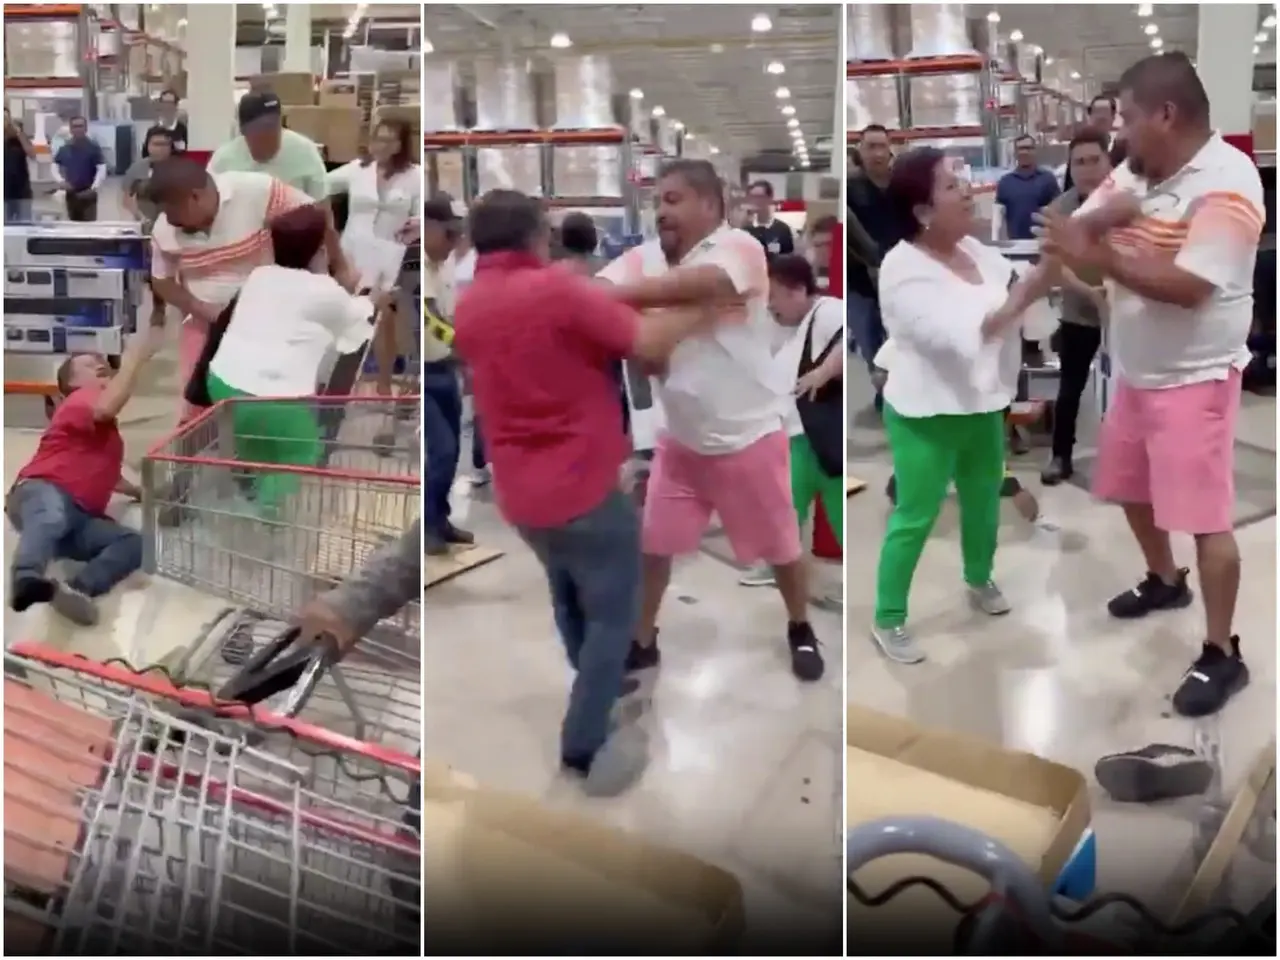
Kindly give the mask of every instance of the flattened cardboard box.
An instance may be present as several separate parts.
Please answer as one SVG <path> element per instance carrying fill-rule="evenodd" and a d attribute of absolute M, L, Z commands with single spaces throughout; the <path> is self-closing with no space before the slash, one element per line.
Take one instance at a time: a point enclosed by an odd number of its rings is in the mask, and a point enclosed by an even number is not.
<path fill-rule="evenodd" d="M 563 955 L 565 951 L 615 953 L 625 945 L 629 956 L 732 953 L 743 931 L 743 894 L 734 876 L 684 853 L 660 847 L 589 819 L 545 807 L 536 801 L 483 788 L 469 778 L 446 768 L 424 763 L 422 779 L 424 862 L 424 886 L 430 890 L 423 924 L 438 951 L 450 940 L 464 941 L 469 954 Z"/>
<path fill-rule="evenodd" d="M 977 829 L 998 840 L 1020 855 L 1050 893 L 1088 826 L 1090 818 L 1086 782 L 1079 770 L 953 732 L 922 727 L 910 721 L 847 705 L 846 828 L 896 816 L 931 816 Z M 848 897 L 849 953 L 855 954 L 900 952 L 904 949 L 923 955 L 951 955 L 959 915 L 930 890 L 919 886 L 907 889 L 882 906 L 868 908 Z M 939 881 L 964 903 L 974 903 L 991 891 L 978 875 L 924 855 L 904 854 L 873 861 L 854 874 L 854 880 L 872 898 L 905 877 L 922 876 Z"/>

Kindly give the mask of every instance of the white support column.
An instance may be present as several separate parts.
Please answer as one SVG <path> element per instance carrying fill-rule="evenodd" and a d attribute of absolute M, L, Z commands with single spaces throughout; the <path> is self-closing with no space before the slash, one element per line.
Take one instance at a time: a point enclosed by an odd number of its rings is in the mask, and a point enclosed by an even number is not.
<path fill-rule="evenodd" d="M 234 4 L 192 4 L 187 5 L 187 27 L 185 32 L 187 47 L 187 105 L 189 150 L 213 152 L 235 134 L 235 104 L 233 94 L 235 73 L 234 54 L 236 24 Z"/>
<path fill-rule="evenodd" d="M 311 5 L 291 3 L 285 6 L 285 46 L 283 64 L 283 72 L 295 73 L 299 72 L 312 73 L 311 54 Z"/>
<path fill-rule="evenodd" d="M 1208 95 L 1213 126 L 1224 135 L 1247 135 L 1252 130 L 1252 86 L 1254 59 L 1251 52 L 1258 26 L 1258 4 L 1206 4 L 1199 6 L 1197 70 Z"/>

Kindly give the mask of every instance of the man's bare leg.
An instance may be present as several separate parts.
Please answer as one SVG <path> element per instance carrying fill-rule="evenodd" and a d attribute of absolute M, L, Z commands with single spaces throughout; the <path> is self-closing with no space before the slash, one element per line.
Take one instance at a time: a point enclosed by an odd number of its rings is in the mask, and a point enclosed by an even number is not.
<path fill-rule="evenodd" d="M 670 582 L 673 564 L 672 558 L 645 554 L 642 558 L 642 573 L 640 618 L 636 634 L 637 645 L 643 648 L 651 648 L 655 646 L 658 632 L 657 621 L 665 594 Z"/>
<path fill-rule="evenodd" d="M 1227 532 L 1196 536 L 1197 568 L 1206 616 L 1206 641 L 1230 653 L 1233 620 L 1240 582 L 1241 559 L 1234 533 Z"/>
<path fill-rule="evenodd" d="M 1166 584 L 1173 585 L 1178 577 L 1178 571 L 1172 552 L 1169 534 L 1156 525 L 1152 504 L 1125 504 L 1123 508 L 1127 522 L 1143 554 L 1148 570 L 1161 578 Z"/>
<path fill-rule="evenodd" d="M 784 602 L 790 624 L 807 622 L 809 598 L 808 568 L 805 561 L 801 559 L 791 563 L 774 567 L 775 582 Z"/>
<path fill-rule="evenodd" d="M 807 561 L 803 557 L 793 562 L 774 566 L 775 582 L 786 606 L 788 620 L 787 637 L 793 674 L 800 680 L 811 682 L 821 679 L 825 670 L 825 665 L 818 648 L 819 644 L 808 618 L 809 594 Z"/>

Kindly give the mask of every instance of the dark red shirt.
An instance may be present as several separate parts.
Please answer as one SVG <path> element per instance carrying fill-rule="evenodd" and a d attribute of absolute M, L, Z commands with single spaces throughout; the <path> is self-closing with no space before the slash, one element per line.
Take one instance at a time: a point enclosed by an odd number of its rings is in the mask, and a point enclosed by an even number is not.
<path fill-rule="evenodd" d="M 122 438 L 115 420 L 103 422 L 94 419 L 93 408 L 101 388 L 80 388 L 61 402 L 41 438 L 35 456 L 19 471 L 18 480 L 45 480 L 57 486 L 85 511 L 95 516 L 104 516 L 111 497 L 121 478 L 124 447 Z"/>
<path fill-rule="evenodd" d="M 455 352 L 470 369 L 478 420 L 492 469 L 497 503 L 508 523 L 538 529 L 562 525 L 595 509 L 618 484 L 620 467 L 632 450 L 619 416 L 619 394 L 614 365 L 633 351 L 638 329 L 639 315 L 610 296 L 601 283 L 544 262 L 530 254 L 506 253 L 480 256 L 474 280 L 460 296 L 455 311 Z"/>

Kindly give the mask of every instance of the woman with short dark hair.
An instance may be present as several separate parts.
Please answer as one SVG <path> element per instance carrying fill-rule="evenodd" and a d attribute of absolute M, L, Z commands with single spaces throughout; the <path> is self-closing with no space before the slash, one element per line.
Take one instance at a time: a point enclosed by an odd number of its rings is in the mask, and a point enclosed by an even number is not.
<path fill-rule="evenodd" d="M 968 186 L 937 149 L 919 148 L 896 160 L 886 197 L 900 222 L 902 241 L 889 250 L 881 263 L 878 285 L 884 323 L 894 357 L 884 389 L 884 419 L 894 463 L 896 500 L 881 547 L 872 637 L 889 659 L 912 664 L 925 658 L 906 629 L 908 597 L 916 566 L 953 479 L 959 500 L 964 577 L 972 605 L 991 616 L 1007 613 L 1010 606 L 992 579 L 1004 468 L 1003 412 L 1014 398 L 1020 366 L 1019 326 L 1024 309 L 1047 290 L 1046 271 L 1037 271 L 1025 281 L 1017 281 L 1012 262 L 974 238 L 974 203 Z"/>

